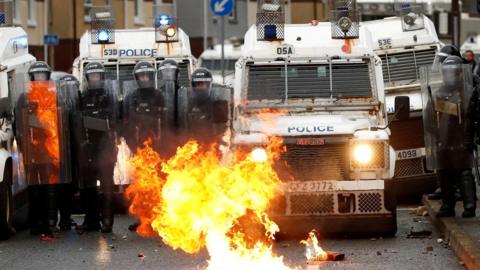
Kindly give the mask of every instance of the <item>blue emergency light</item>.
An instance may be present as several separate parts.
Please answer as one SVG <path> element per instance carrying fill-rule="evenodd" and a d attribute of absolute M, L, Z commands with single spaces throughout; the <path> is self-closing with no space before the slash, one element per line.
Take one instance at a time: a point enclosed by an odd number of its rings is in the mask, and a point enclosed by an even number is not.
<path fill-rule="evenodd" d="M 101 44 L 108 44 L 110 40 L 110 34 L 108 30 L 104 29 L 100 29 L 98 32 L 98 42 Z"/>
<path fill-rule="evenodd" d="M 275 25 L 265 25 L 264 28 L 264 36 L 265 40 L 276 40 L 277 38 L 277 26 Z"/>
<path fill-rule="evenodd" d="M 411 12 L 411 7 L 410 3 L 402 3 L 402 11 L 407 13 L 410 12 Z"/>
<path fill-rule="evenodd" d="M 157 27 L 161 27 L 161 26 L 165 27 L 173 24 L 173 19 L 166 15 L 159 15 L 161 16 L 157 16 L 156 19 L 155 26 Z"/>

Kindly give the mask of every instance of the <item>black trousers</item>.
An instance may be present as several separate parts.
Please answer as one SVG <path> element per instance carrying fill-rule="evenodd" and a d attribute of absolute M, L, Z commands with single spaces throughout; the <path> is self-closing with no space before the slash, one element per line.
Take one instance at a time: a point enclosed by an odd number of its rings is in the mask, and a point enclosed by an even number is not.
<path fill-rule="evenodd" d="M 442 207 L 447 209 L 454 210 L 456 202 L 455 197 L 455 193 L 457 186 L 460 190 L 463 198 L 464 208 L 470 210 L 475 209 L 476 205 L 476 190 L 475 181 L 470 167 L 463 169 L 441 169 L 437 170 L 437 176 L 439 180 L 441 186 L 442 194 Z"/>

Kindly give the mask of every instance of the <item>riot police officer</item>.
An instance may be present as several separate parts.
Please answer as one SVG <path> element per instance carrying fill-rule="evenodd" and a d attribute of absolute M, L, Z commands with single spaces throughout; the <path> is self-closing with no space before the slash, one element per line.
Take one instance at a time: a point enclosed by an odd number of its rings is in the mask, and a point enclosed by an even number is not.
<path fill-rule="evenodd" d="M 117 105 L 117 93 L 109 81 L 105 81 L 105 69 L 102 64 L 95 62 L 87 64 L 84 71 L 85 75 L 86 88 L 80 93 L 79 106 L 80 110 L 76 122 L 79 124 L 77 138 L 78 153 L 79 183 L 81 202 L 85 211 L 85 218 L 83 224 L 77 228 L 80 232 L 87 231 L 95 231 L 100 229 L 105 233 L 111 232 L 114 220 L 113 209 L 113 178 L 114 166 L 116 159 L 116 126 L 118 122 L 119 109 Z M 102 200 L 101 223 L 101 227 L 99 222 L 100 218 L 97 206 L 98 201 L 97 186 L 98 180 L 103 197 Z"/>
<path fill-rule="evenodd" d="M 30 81 L 25 92 L 19 98 L 15 109 L 16 113 L 16 138 L 24 158 L 26 176 L 28 184 L 29 202 L 29 221 L 31 234 L 41 234 L 48 237 L 53 237 L 53 231 L 56 227 L 58 207 L 57 202 L 57 195 L 58 184 L 67 183 L 71 181 L 69 164 L 68 121 L 67 111 L 62 94 L 50 80 L 51 69 L 45 62 L 38 61 L 31 65 L 28 71 Z"/>
<path fill-rule="evenodd" d="M 437 71 L 433 69 L 429 72 L 440 72 L 443 83 L 438 87 L 438 83 L 429 83 L 423 89 L 428 100 L 424 101 L 425 106 L 424 111 L 425 141 L 427 152 L 427 166 L 431 169 L 436 169 L 442 192 L 442 206 L 436 216 L 440 217 L 455 216 L 455 185 L 459 188 L 462 194 L 464 209 L 462 217 L 471 217 L 475 216 L 476 203 L 475 184 L 472 172 L 473 161 L 472 156 L 472 147 L 473 143 L 471 134 L 472 130 L 471 118 L 469 107 L 473 91 L 471 71 L 461 58 L 457 56 L 448 56 Z"/>
<path fill-rule="evenodd" d="M 228 89 L 221 85 L 214 86 L 212 76 L 209 70 L 204 68 L 199 68 L 192 73 L 192 87 L 187 90 L 187 97 L 179 93 L 179 113 L 178 117 L 182 126 L 187 130 L 188 136 L 204 143 L 209 143 L 218 142 L 225 130 L 228 119 L 228 101 L 230 97 Z"/>
<path fill-rule="evenodd" d="M 155 87 L 155 78 L 156 72 L 155 68 L 151 63 L 145 62 L 140 62 L 134 67 L 133 74 L 135 78 L 134 89 L 125 89 L 126 96 L 124 100 L 123 123 L 123 135 L 129 148 L 134 151 L 143 145 L 149 139 L 153 148 L 160 153 L 160 140 L 162 136 L 162 131 L 165 127 L 166 118 L 165 111 L 166 111 L 163 94 Z M 137 222 L 129 226 L 130 230 L 135 231 L 140 224 Z M 125 83 L 124 85 L 133 85 Z"/>
<path fill-rule="evenodd" d="M 73 195 L 78 185 L 78 163 L 76 158 L 74 133 L 70 131 L 69 136 L 71 146 L 70 151 L 71 182 L 59 185 L 58 186 L 58 201 L 60 217 L 59 228 L 62 231 L 70 230 L 71 227 L 74 223 L 71 217 L 73 206 Z M 78 109 L 78 102 L 79 82 L 76 77 L 68 73 L 59 79 L 58 88 L 62 90 L 64 98 L 64 102 L 68 111 L 68 118 L 69 126 L 72 127 L 76 124 L 74 118 Z"/>

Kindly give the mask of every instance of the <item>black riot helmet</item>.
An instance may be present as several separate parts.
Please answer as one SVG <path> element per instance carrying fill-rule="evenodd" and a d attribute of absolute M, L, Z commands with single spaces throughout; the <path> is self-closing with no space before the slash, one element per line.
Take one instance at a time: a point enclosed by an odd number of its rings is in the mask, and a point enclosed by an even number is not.
<path fill-rule="evenodd" d="M 87 83 L 88 90 L 89 89 L 103 89 L 104 87 L 105 74 L 105 70 L 104 66 L 100 63 L 96 62 L 90 62 L 92 63 L 88 63 L 85 67 L 85 71 L 84 72 Z"/>
<path fill-rule="evenodd" d="M 34 63 L 29 67 L 28 73 L 31 81 L 46 81 L 50 80 L 51 70 L 50 66 L 46 63 L 42 61 L 38 61 Z"/>
<path fill-rule="evenodd" d="M 194 71 L 192 75 L 192 86 L 194 94 L 199 102 L 203 102 L 207 100 L 210 96 L 213 78 L 211 73 L 208 69 L 204 68 L 199 68 Z"/>
<path fill-rule="evenodd" d="M 463 73 L 463 67 L 464 61 L 461 57 L 457 56 L 449 56 L 443 61 L 442 66 L 442 75 L 444 84 L 449 86 L 453 86 L 462 85 L 464 80 Z"/>
<path fill-rule="evenodd" d="M 140 89 L 153 88 L 154 88 L 155 84 L 155 69 L 154 67 L 151 63 L 143 61 L 136 64 L 136 65 L 133 71 L 133 74 L 135 78 Z"/>
<path fill-rule="evenodd" d="M 65 75 L 58 80 L 61 82 L 62 82 L 70 84 L 79 84 L 79 83 L 78 79 L 74 76 L 70 74 L 66 74 L 68 75 Z"/>
<path fill-rule="evenodd" d="M 460 52 L 456 46 L 448 44 L 443 47 L 442 47 L 440 51 L 436 53 L 434 64 L 441 64 L 450 56 L 456 56 L 461 58 L 461 56 Z"/>
<path fill-rule="evenodd" d="M 176 61 L 171 59 L 167 59 L 162 62 L 159 68 L 159 71 L 161 75 L 161 80 L 166 81 L 173 81 L 177 82 L 179 70 L 178 71 L 178 66 Z"/>

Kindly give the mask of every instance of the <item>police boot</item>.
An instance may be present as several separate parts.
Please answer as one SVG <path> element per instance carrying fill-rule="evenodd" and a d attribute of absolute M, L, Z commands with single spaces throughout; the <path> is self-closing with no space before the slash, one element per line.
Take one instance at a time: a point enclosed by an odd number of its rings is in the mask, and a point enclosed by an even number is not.
<path fill-rule="evenodd" d="M 113 193 L 111 192 L 104 192 L 103 197 L 102 218 L 102 227 L 101 229 L 102 233 L 108 233 L 112 232 L 113 223 L 114 223 L 113 202 Z"/>
<path fill-rule="evenodd" d="M 30 234 L 32 235 L 36 235 L 40 234 L 40 213 L 41 209 L 40 206 L 41 202 L 41 198 L 40 187 L 36 185 L 32 185 L 28 187 L 28 195 L 29 199 L 28 210 L 28 219 L 30 230 Z"/>
<path fill-rule="evenodd" d="M 58 219 L 58 196 L 57 198 L 58 192 L 58 185 L 46 185 L 45 189 L 47 200 L 46 208 L 48 219 L 48 226 L 52 231 L 56 230 L 56 227 Z"/>
<path fill-rule="evenodd" d="M 59 227 L 61 231 L 66 231 L 70 230 L 72 225 L 73 221 L 71 218 L 71 212 L 73 201 L 72 203 L 73 197 L 73 192 L 71 184 L 64 184 L 60 186 L 59 199 L 59 206 L 60 218 Z"/>
<path fill-rule="evenodd" d="M 442 205 L 438 212 L 437 211 L 436 217 L 440 218 L 445 217 L 455 217 L 455 192 L 453 187 L 453 183 L 449 182 L 454 180 L 449 178 L 449 172 L 442 170 L 437 171 L 437 176 L 441 185 L 442 195 Z"/>
<path fill-rule="evenodd" d="M 464 212 L 462 213 L 462 217 L 467 218 L 474 217 L 475 215 L 476 203 L 476 188 L 474 179 L 472 174 L 470 170 L 466 170 L 462 172 L 461 177 L 461 183 L 462 187 L 461 188 L 463 195 Z"/>
<path fill-rule="evenodd" d="M 80 233 L 87 231 L 100 231 L 100 223 L 99 219 L 97 203 L 98 203 L 97 198 L 97 191 L 95 187 L 93 188 L 86 188 L 80 190 L 80 197 L 83 208 L 84 206 L 85 216 L 84 221 L 82 225 L 76 226 L 76 230 Z"/>

